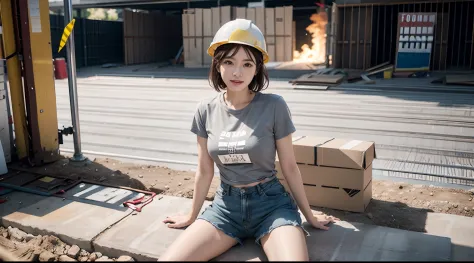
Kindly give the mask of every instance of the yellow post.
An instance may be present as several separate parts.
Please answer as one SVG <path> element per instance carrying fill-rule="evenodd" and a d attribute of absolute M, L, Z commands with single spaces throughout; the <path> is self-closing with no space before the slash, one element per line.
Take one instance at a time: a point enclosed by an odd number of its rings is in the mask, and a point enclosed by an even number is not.
<path fill-rule="evenodd" d="M 57 115 L 54 72 L 52 58 L 51 38 L 49 12 L 49 1 L 35 1 L 19 0 L 20 21 L 24 25 L 29 23 L 29 28 L 22 28 L 22 40 L 24 57 L 25 77 L 25 82 L 32 87 L 27 94 L 29 106 L 29 122 L 32 141 L 33 153 L 32 160 L 38 165 L 55 161 L 59 159 L 58 122 Z M 31 53 L 31 59 L 27 56 Z"/>
<path fill-rule="evenodd" d="M 22 159 L 28 157 L 29 148 L 27 131 L 26 126 L 25 105 L 23 100 L 24 96 L 22 84 L 21 70 L 18 55 L 15 55 L 8 59 L 6 63 L 8 74 L 8 78 L 10 86 L 10 93 L 12 104 L 13 117 L 15 129 L 15 142 L 17 155 L 19 159 Z M 0 9 L 3 31 L 3 41 L 5 57 L 15 53 L 16 51 L 15 39 L 12 12 L 11 0 L 0 0 Z"/>

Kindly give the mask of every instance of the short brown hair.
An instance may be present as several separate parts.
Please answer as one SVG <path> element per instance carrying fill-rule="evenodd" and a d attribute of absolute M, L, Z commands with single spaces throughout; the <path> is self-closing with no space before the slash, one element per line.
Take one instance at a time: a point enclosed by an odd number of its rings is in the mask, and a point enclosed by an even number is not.
<path fill-rule="evenodd" d="M 231 43 L 219 46 L 216 50 L 213 57 L 212 62 L 209 73 L 209 80 L 210 84 L 215 90 L 219 92 L 226 89 L 226 86 L 219 72 L 218 73 L 218 68 L 222 62 L 225 58 L 232 57 L 242 48 L 247 53 L 248 57 L 252 59 L 256 66 L 256 74 L 248 86 L 249 90 L 254 92 L 258 92 L 267 88 L 269 83 L 268 73 L 265 66 L 263 62 L 263 56 L 261 52 L 255 48 L 247 45 L 235 44 Z M 253 57 L 250 55 L 253 54 Z M 232 54 L 228 54 L 232 52 Z"/>

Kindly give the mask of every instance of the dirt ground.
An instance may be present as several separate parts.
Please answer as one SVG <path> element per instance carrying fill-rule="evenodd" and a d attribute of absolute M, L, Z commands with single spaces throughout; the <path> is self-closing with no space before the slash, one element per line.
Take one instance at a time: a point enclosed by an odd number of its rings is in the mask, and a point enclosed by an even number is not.
<path fill-rule="evenodd" d="M 372 200 L 365 213 L 355 213 L 331 209 L 316 207 L 314 209 L 336 216 L 345 221 L 372 224 L 420 232 L 424 232 L 425 220 L 428 212 L 434 212 L 474 217 L 474 189 L 469 191 L 431 186 L 415 185 L 397 182 L 374 180 Z M 34 168 L 28 168 L 29 171 L 51 176 L 58 175 L 76 179 L 81 178 L 115 186 L 129 187 L 168 195 L 192 198 L 194 183 L 194 172 L 173 170 L 165 167 L 127 163 L 108 158 L 98 158 L 85 165 L 72 164 L 68 159 L 64 158 L 54 163 Z M 216 177 L 212 183 L 207 199 L 212 200 L 220 180 Z M 15 172 L 15 169 L 26 169 L 26 166 L 18 165 L 13 165 L 11 171 Z"/>

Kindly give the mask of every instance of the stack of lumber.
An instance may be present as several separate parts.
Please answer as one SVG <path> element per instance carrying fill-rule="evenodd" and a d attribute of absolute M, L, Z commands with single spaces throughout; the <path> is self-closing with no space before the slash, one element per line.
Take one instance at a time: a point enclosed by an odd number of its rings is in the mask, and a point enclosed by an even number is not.
<path fill-rule="evenodd" d="M 184 53 L 184 61 L 185 67 L 208 67 L 211 63 L 211 59 L 207 54 L 207 50 L 211 43 L 214 35 L 221 26 L 231 20 L 241 18 L 252 20 L 262 32 L 265 36 L 267 43 L 267 50 L 270 57 L 270 61 L 291 61 L 293 58 L 293 40 L 294 36 L 293 23 L 293 6 L 286 6 L 271 8 L 255 7 L 257 8 L 222 6 L 205 9 L 200 8 L 190 9 L 184 9 L 182 16 L 182 26 Z"/>
<path fill-rule="evenodd" d="M 288 82 L 292 83 L 295 87 L 301 85 L 319 87 L 315 89 L 326 89 L 330 86 L 335 86 L 341 83 L 344 78 L 346 73 L 342 70 L 330 68 L 325 68 L 314 71 L 314 73 L 305 74 L 295 79 Z"/>

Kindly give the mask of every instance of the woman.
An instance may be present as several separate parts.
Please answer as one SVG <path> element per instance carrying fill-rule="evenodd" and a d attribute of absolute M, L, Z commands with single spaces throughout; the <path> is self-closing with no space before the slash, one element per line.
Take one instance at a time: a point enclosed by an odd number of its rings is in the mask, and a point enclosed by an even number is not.
<path fill-rule="evenodd" d="M 188 215 L 166 217 L 164 221 L 171 228 L 187 228 L 159 259 L 163 261 L 176 260 L 192 260 L 207 261 L 221 254 L 248 237 L 255 237 L 257 243 L 262 246 L 269 260 L 308 260 L 308 253 L 298 207 L 309 223 L 316 228 L 327 230 L 326 224 L 336 219 L 324 216 L 321 221 L 313 214 L 306 198 L 300 173 L 295 160 L 292 143 L 292 134 L 295 130 L 287 104 L 282 97 L 274 94 L 264 94 L 260 91 L 268 86 L 268 77 L 264 63 L 269 60 L 264 37 L 259 29 L 250 20 L 238 19 L 224 24 L 216 34 L 207 53 L 213 57 L 209 78 L 218 95 L 199 104 L 193 120 L 191 131 L 197 135 L 198 151 L 198 168 L 196 173 L 192 209 Z M 219 167 L 221 182 L 213 202 L 200 216 L 199 214 L 214 175 L 214 163 Z M 284 176 L 290 188 L 291 196 L 285 189 L 276 177 L 274 161 L 277 152 Z"/>

